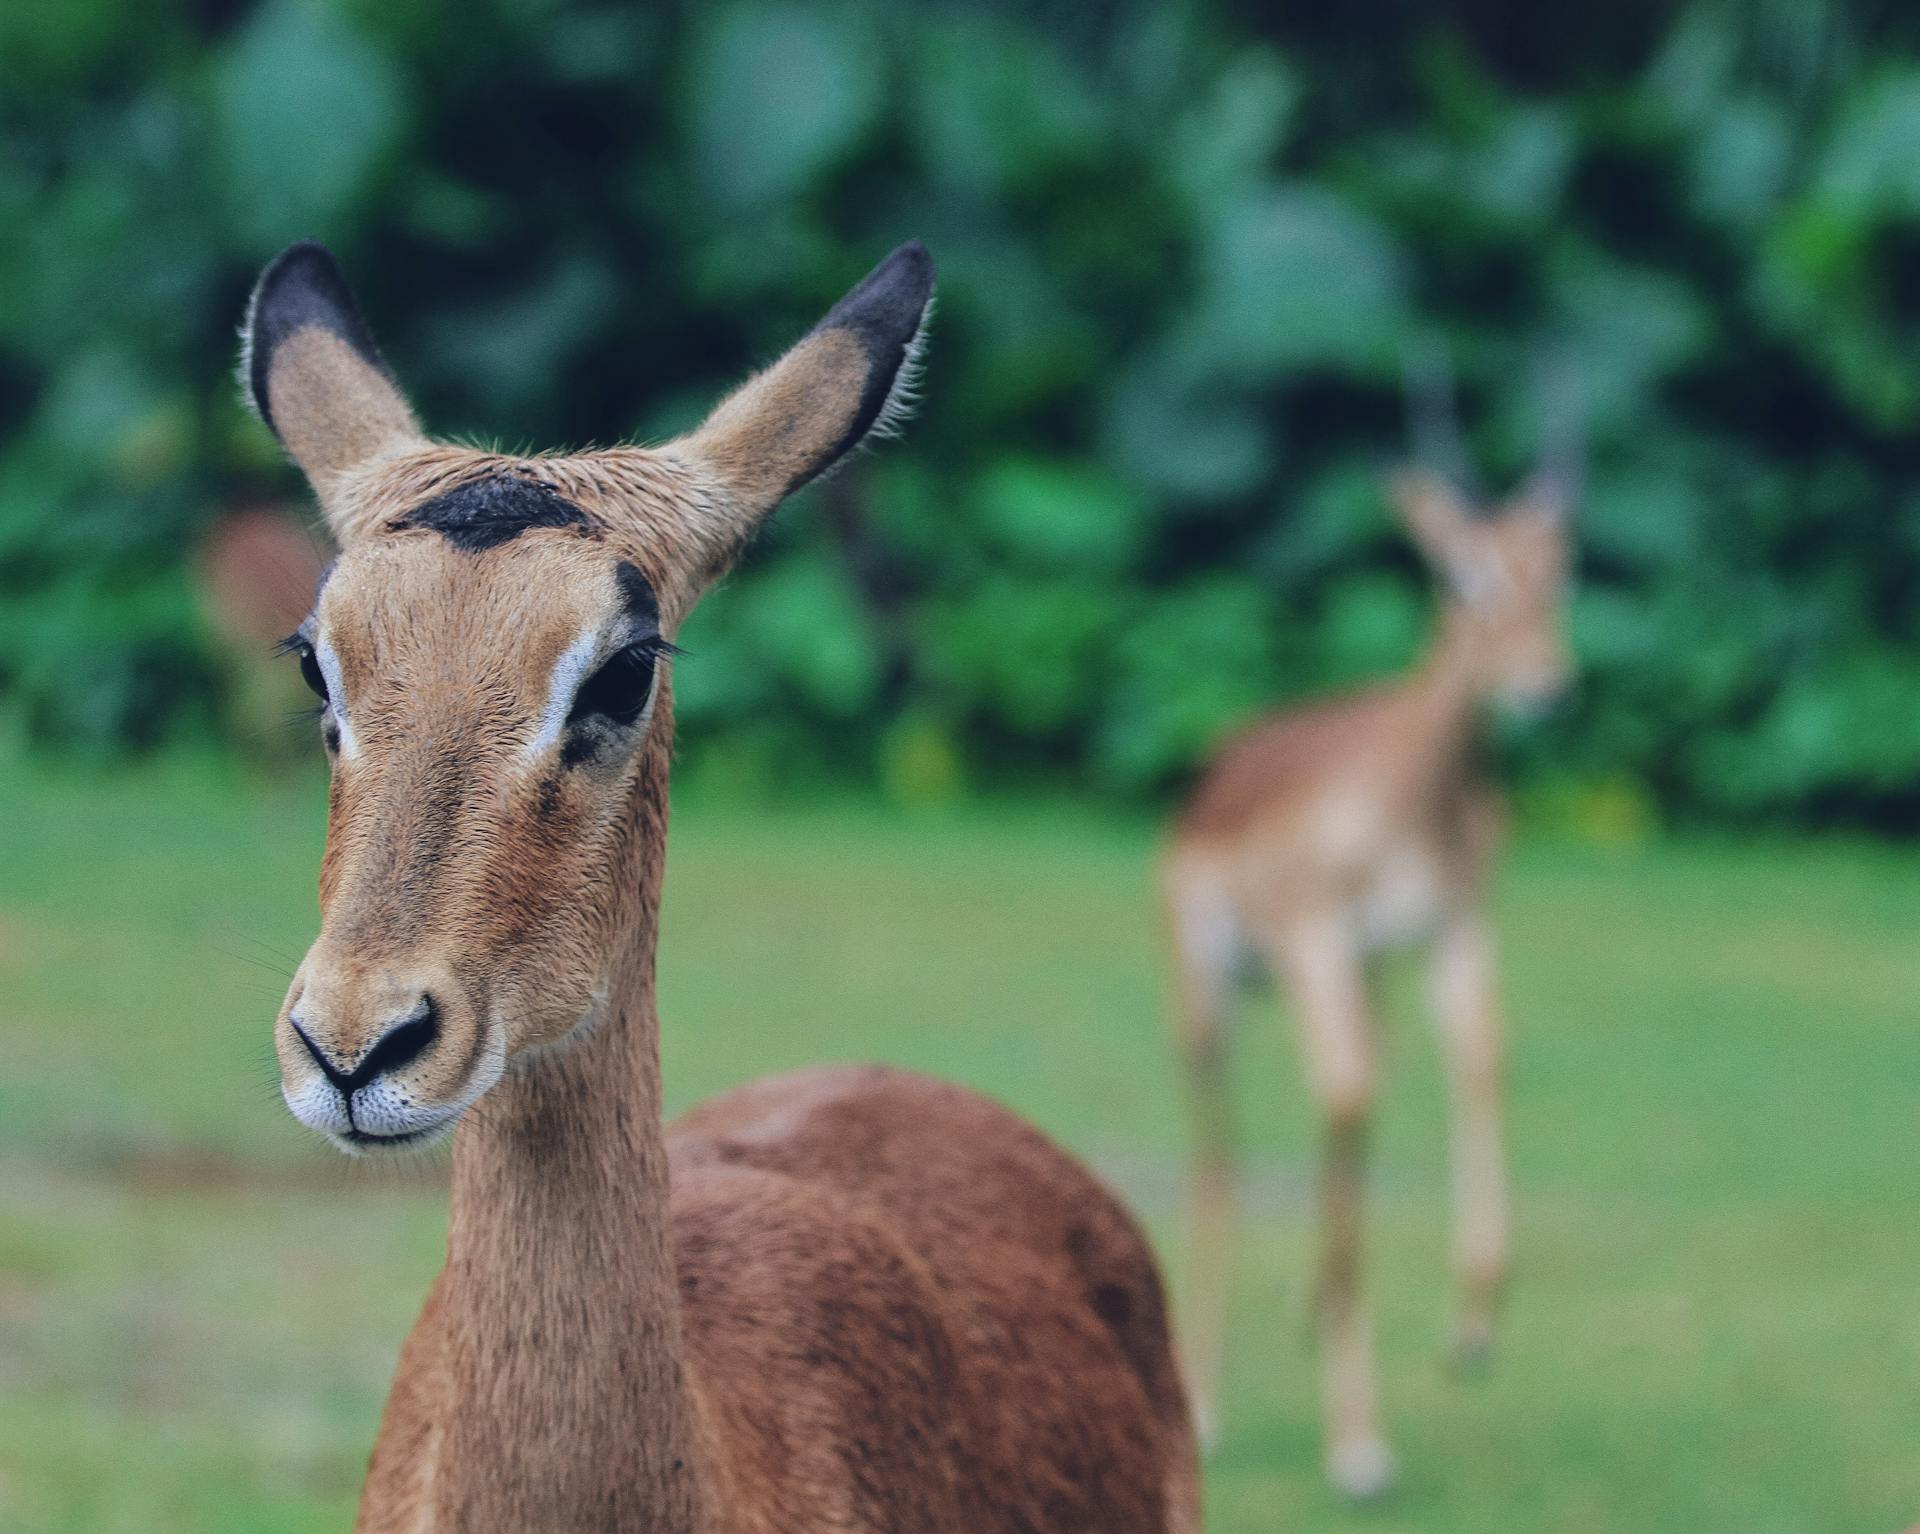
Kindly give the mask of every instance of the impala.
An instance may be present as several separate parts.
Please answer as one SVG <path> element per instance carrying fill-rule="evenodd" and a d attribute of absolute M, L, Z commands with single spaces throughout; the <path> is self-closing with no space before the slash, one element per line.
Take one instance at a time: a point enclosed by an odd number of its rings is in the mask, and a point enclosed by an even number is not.
<path fill-rule="evenodd" d="M 933 266 L 918 243 L 896 250 L 790 351 L 677 442 L 562 456 L 519 456 L 434 444 L 422 436 L 328 253 L 311 243 L 287 250 L 261 276 L 248 315 L 243 373 L 259 413 L 308 477 L 341 553 L 289 648 L 317 696 L 332 773 L 318 938 L 294 975 L 275 1030 L 285 1100 L 298 1119 L 350 1153 L 380 1156 L 452 1135 L 452 1209 L 446 1261 L 402 1353 L 373 1454 L 357 1526 L 367 1534 L 617 1534 L 621 1531 L 1196 1531 L 1195 1455 L 1156 1270 L 1142 1235 L 1114 1197 L 1036 1130 L 972 1092 L 890 1068 L 823 1068 L 748 1084 L 663 1125 L 653 959 L 667 820 L 673 636 L 690 608 L 784 497 L 899 420 L 916 365 Z"/>
<path fill-rule="evenodd" d="M 1174 1015 L 1193 1107 L 1195 1151 L 1189 1221 L 1189 1297 L 1182 1339 L 1196 1413 L 1210 1423 L 1223 1345 L 1234 1200 L 1227 1071 L 1228 1009 L 1237 978 L 1251 960 L 1272 974 L 1297 1019 L 1308 1086 L 1324 1121 L 1319 1194 L 1321 1226 L 1317 1310 L 1328 1477 L 1347 1494 L 1367 1497 L 1390 1485 L 1394 1464 L 1379 1431 L 1370 1332 L 1361 1289 L 1364 1154 L 1379 1065 L 1367 985 L 1369 959 L 1383 951 L 1423 944 L 1430 952 L 1431 1000 L 1450 1074 L 1458 1300 L 1454 1344 L 1464 1360 L 1487 1348 L 1508 1259 L 1508 1195 L 1501 1134 L 1502 1023 L 1486 894 L 1502 821 L 1500 796 L 1481 764 L 1482 723 L 1490 706 L 1537 710 L 1560 694 L 1571 670 L 1559 631 L 1577 455 L 1567 409 L 1551 410 L 1542 467 L 1508 504 L 1481 509 L 1461 486 L 1465 457 L 1444 379 L 1415 389 L 1416 464 L 1390 486 L 1402 522 L 1439 578 L 1443 594 L 1435 637 L 1413 673 L 1385 686 L 1284 711 L 1247 728 L 1219 753 L 1179 813 L 1161 871 L 1177 977 Z"/>

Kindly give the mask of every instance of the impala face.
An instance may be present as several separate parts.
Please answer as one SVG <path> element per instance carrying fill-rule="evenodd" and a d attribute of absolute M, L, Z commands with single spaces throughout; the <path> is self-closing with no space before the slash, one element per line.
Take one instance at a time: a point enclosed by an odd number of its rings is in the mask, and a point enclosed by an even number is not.
<path fill-rule="evenodd" d="M 1535 485 L 1492 513 L 1476 514 L 1443 482 L 1425 474 L 1408 474 L 1395 481 L 1395 501 L 1410 532 L 1449 590 L 1449 619 L 1469 635 L 1479 691 L 1493 703 L 1521 715 L 1537 715 L 1557 704 L 1572 682 L 1573 662 L 1562 631 L 1570 540 L 1567 507 L 1549 485 Z"/>
<path fill-rule="evenodd" d="M 258 409 L 311 480 L 343 551 L 287 651 L 316 695 L 332 779 L 320 889 L 321 933 L 296 972 L 275 1026 L 284 1100 L 300 1121 L 355 1153 L 417 1146 L 444 1134 L 530 1050 L 565 1046 L 607 993 L 623 892 L 655 872 L 638 866 L 638 819 L 662 813 L 670 736 L 669 639 L 688 609 L 775 504 L 898 414 L 932 281 L 926 252 L 911 244 L 892 255 L 787 356 L 725 400 L 698 432 L 658 450 L 620 449 L 568 458 L 519 458 L 427 443 L 385 370 L 330 257 L 316 246 L 294 247 L 266 270 L 249 313 L 247 370 Z"/>
<path fill-rule="evenodd" d="M 600 957 L 611 946 L 616 868 L 634 781 L 661 709 L 669 647 L 653 582 L 604 533 L 536 526 L 493 548 L 469 549 L 424 526 L 365 540 L 341 557 L 291 648 L 320 699 L 323 740 L 333 767 L 327 851 L 321 874 L 322 933 L 294 979 L 276 1036 L 288 1103 L 300 1120 L 353 1146 L 406 1143 L 444 1131 L 523 1050 L 562 1039 L 592 1013 Z M 517 482 L 509 475 L 479 481 L 481 488 Z"/>

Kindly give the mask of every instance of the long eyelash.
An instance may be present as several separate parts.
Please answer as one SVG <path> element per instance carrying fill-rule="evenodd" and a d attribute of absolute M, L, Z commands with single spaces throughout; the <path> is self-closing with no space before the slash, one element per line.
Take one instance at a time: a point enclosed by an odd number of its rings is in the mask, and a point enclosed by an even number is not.
<path fill-rule="evenodd" d="M 308 642 L 302 633 L 297 631 L 275 642 L 272 652 L 279 657 L 293 654 L 308 646 Z"/>
<path fill-rule="evenodd" d="M 683 648 L 661 636 L 656 635 L 640 642 L 637 647 L 644 647 L 653 655 L 671 658 L 685 656 L 688 652 Z"/>

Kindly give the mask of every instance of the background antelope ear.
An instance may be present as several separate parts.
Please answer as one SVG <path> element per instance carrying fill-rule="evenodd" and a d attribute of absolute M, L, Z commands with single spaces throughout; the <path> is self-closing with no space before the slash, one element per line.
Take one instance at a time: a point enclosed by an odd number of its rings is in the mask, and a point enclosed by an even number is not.
<path fill-rule="evenodd" d="M 1399 518 L 1427 560 L 1461 598 L 1473 604 L 1483 600 L 1487 594 L 1487 573 L 1473 526 L 1473 514 L 1466 500 L 1442 477 L 1426 470 L 1411 469 L 1395 474 L 1390 483 L 1391 497 Z"/>
<path fill-rule="evenodd" d="M 1391 499 L 1400 521 L 1429 560 L 1442 569 L 1470 542 L 1470 511 L 1464 499 L 1444 478 L 1430 471 L 1416 468 L 1397 472 L 1390 480 Z"/>
<path fill-rule="evenodd" d="M 1544 517 L 1563 525 L 1573 522 L 1579 503 L 1580 487 L 1578 481 L 1560 474 L 1542 471 L 1534 474 L 1523 484 L 1512 500 L 1511 509 Z"/>
<path fill-rule="evenodd" d="M 1571 522 L 1582 498 L 1587 464 L 1583 374 L 1577 356 L 1569 351 L 1542 356 L 1536 365 L 1536 390 L 1541 418 L 1541 445 L 1537 464 L 1515 499 L 1516 505 L 1563 524 Z"/>
<path fill-rule="evenodd" d="M 670 449 L 704 468 L 731 504 L 721 508 L 731 542 L 726 559 L 785 497 L 834 466 L 865 439 L 895 433 L 910 408 L 934 276 L 933 259 L 917 240 L 897 248 L 827 314 L 811 332 L 775 363 L 728 395 L 696 431 Z"/>
<path fill-rule="evenodd" d="M 337 538 L 344 544 L 351 532 L 352 509 L 344 492 L 348 477 L 361 467 L 422 445 L 423 439 L 408 405 L 391 378 L 332 255 L 322 245 L 308 241 L 288 248 L 265 268 L 254 290 L 243 329 L 242 379 L 252 405 L 308 477 Z"/>

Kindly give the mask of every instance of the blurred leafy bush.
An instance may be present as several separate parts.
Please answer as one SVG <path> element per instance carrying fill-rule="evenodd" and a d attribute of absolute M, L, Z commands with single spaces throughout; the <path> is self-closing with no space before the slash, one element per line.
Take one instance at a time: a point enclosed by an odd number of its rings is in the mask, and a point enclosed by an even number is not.
<path fill-rule="evenodd" d="M 817 769 L 933 795 L 985 777 L 1043 775 L 1122 795 L 1162 789 L 1251 710 L 1403 663 L 1423 633 L 1426 594 L 1383 509 L 1378 472 L 1399 444 L 1398 360 L 1410 340 L 1442 340 L 1457 361 L 1481 461 L 1496 479 L 1521 473 L 1534 448 L 1528 361 L 1544 338 L 1579 352 L 1595 456 L 1573 630 L 1588 674 L 1580 710 L 1529 749 L 1546 779 L 1696 817 L 1920 825 L 1920 153 L 1920 19 L 1892 7 L 1801 0 L 1575 9 L 1472 2 L 1441 24 L 1402 6 L 1305 7 L 1284 24 L 1254 6 L 753 0 L 647 7 L 605 0 L 213 0 L 140 8 L 109 0 L 19 0 L 0 11 L 0 685 L 40 738 L 111 749 L 202 726 L 215 688 L 188 575 L 195 540 L 222 506 L 299 492 L 228 382 L 231 332 L 258 264 L 292 238 L 323 236 L 346 261 L 395 365 L 436 430 L 542 443 L 665 435 L 799 331 L 900 237 L 925 237 L 943 268 L 933 365 L 914 438 L 808 495 L 690 626 L 678 684 L 688 750 L 703 767 L 773 781 Z"/>

